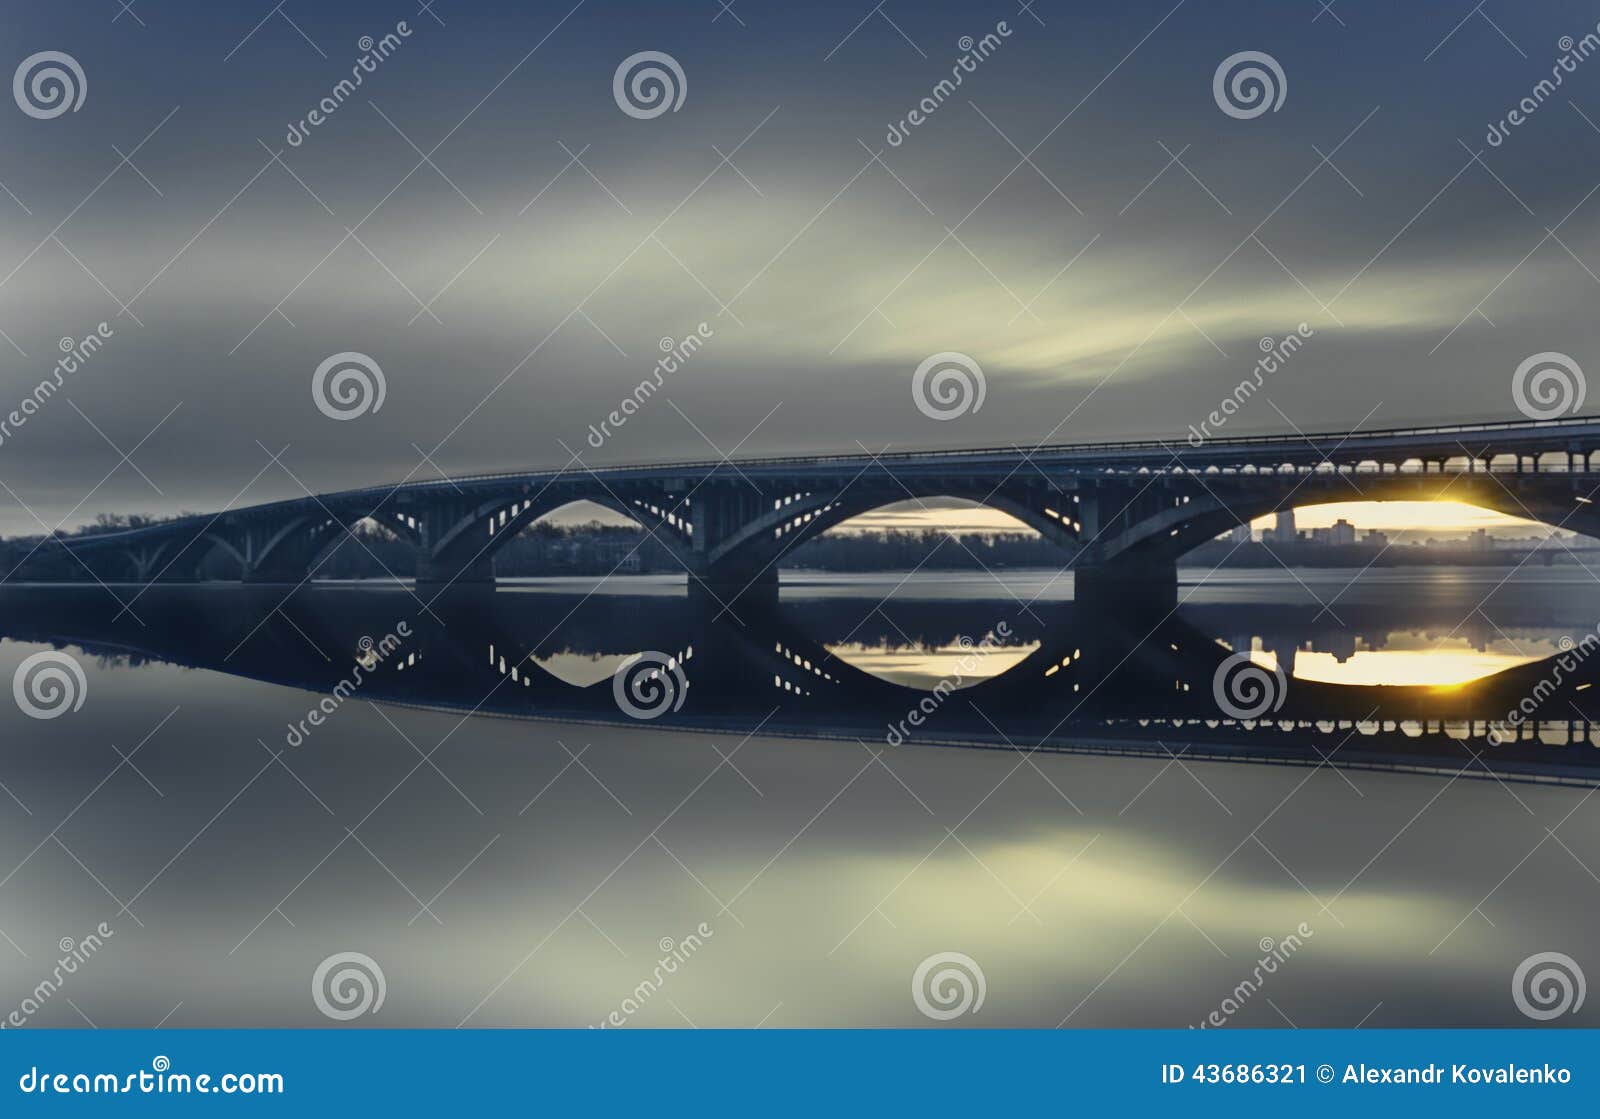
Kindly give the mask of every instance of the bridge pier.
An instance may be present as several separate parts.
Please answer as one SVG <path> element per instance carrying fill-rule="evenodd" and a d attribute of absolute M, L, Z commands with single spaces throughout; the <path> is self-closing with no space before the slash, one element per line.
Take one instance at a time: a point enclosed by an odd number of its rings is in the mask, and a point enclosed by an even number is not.
<path fill-rule="evenodd" d="M 298 584 L 309 578 L 305 567 L 295 567 L 270 565 L 268 566 L 252 566 L 243 572 L 240 581 L 245 584 Z"/>
<path fill-rule="evenodd" d="M 706 579 L 691 575 L 688 582 L 690 600 L 698 600 L 720 612 L 725 606 L 730 612 L 739 613 L 741 606 L 774 605 L 779 599 L 779 584 L 775 572 L 768 577 L 757 578 L 751 581 L 722 581 Z"/>
<path fill-rule="evenodd" d="M 166 583 L 190 583 L 198 580 L 198 558 L 183 553 L 175 559 L 168 558 L 165 552 L 150 553 L 140 552 L 130 556 L 135 582 L 146 584 L 155 582 Z"/>
<path fill-rule="evenodd" d="M 716 565 L 690 571 L 688 582 L 690 597 L 700 599 L 720 611 L 725 606 L 737 613 L 740 605 L 771 605 L 777 603 L 779 592 L 778 564 L 774 562 L 759 569 L 746 565 Z"/>
<path fill-rule="evenodd" d="M 1107 563 L 1086 565 L 1074 568 L 1074 600 L 1079 603 L 1097 606 L 1113 602 L 1147 610 L 1153 608 L 1168 609 L 1176 607 L 1178 602 L 1176 562 L 1171 560 L 1135 560 L 1121 559 Z"/>
<path fill-rule="evenodd" d="M 169 566 L 153 568 L 138 576 L 137 581 L 144 584 L 157 583 L 189 584 L 199 581 L 198 563 L 193 561 L 186 562 L 181 559 Z"/>
<path fill-rule="evenodd" d="M 446 560 L 424 553 L 418 556 L 415 582 L 419 588 L 426 587 L 457 589 L 492 587 L 496 583 L 493 556 L 478 556 L 463 563 Z"/>

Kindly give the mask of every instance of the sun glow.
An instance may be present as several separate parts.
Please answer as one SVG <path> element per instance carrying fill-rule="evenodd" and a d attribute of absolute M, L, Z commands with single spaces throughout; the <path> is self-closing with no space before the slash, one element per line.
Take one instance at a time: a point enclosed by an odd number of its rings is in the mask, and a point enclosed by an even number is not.
<path fill-rule="evenodd" d="M 1374 529 L 1391 533 L 1409 530 L 1424 535 L 1431 533 L 1470 533 L 1481 527 L 1495 534 L 1518 535 L 1546 535 L 1550 529 L 1536 522 L 1453 501 L 1350 501 L 1307 506 L 1294 510 L 1297 527 L 1304 529 L 1330 526 L 1339 519 L 1347 520 L 1361 530 Z M 1258 529 L 1271 527 L 1276 519 L 1270 515 L 1255 519 L 1252 526 Z"/>
<path fill-rule="evenodd" d="M 1296 526 L 1302 530 L 1329 526 L 1344 518 L 1362 531 L 1374 529 L 1389 533 L 1410 532 L 1420 539 L 1430 535 L 1467 534 L 1481 528 L 1498 535 L 1542 536 L 1551 531 L 1540 523 L 1453 501 L 1349 501 L 1307 506 L 1295 509 Z M 1033 531 L 1006 513 L 970 502 L 943 498 L 893 504 L 862 514 L 839 525 L 834 531 L 888 530 L 1004 533 Z M 1274 526 L 1275 514 L 1256 518 L 1252 527 L 1258 530 Z"/>
<path fill-rule="evenodd" d="M 1458 687 L 1487 676 L 1555 654 L 1561 647 L 1553 636 L 1521 636 L 1517 641 L 1497 640 L 1480 649 L 1464 637 L 1440 638 L 1421 633 L 1395 633 L 1388 635 L 1385 649 L 1357 648 L 1352 654 L 1296 648 L 1291 658 L 1260 647 L 1259 637 L 1250 652 L 1251 660 L 1270 669 L 1283 666 L 1292 679 L 1331 684 L 1362 686 L 1420 686 L 1444 689 Z"/>

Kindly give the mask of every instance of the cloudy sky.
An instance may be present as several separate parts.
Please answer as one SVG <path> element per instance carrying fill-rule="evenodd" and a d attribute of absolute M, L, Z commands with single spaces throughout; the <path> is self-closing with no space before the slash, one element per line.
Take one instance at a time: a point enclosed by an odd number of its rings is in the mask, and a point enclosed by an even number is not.
<path fill-rule="evenodd" d="M 1397 5 L 1370 0 L 1073 4 L 1060 0 L 928 3 L 859 0 L 522 3 L 456 0 L 260 5 L 141 0 L 43 4 L 5 3 L 5 66 L 48 50 L 72 56 L 86 87 L 76 112 L 6 101 L 0 121 L 0 384 L 8 412 L 50 375 L 62 341 L 109 327 L 105 346 L 0 445 L 0 533 L 27 533 L 107 512 L 203 510 L 404 477 L 566 463 L 574 450 L 589 464 L 738 454 L 1072 441 L 1138 435 L 1180 438 L 1253 370 L 1261 342 L 1306 326 L 1312 337 L 1231 423 L 1229 434 L 1515 417 L 1510 375 L 1530 353 L 1555 350 L 1600 367 L 1595 307 L 1600 290 L 1600 60 L 1582 61 L 1496 146 L 1486 136 L 1600 19 L 1594 3 Z M 981 409 L 942 423 L 915 407 L 911 378 L 920 361 L 945 350 L 971 355 L 987 385 Z M 333 353 L 370 355 L 386 385 L 381 409 L 341 422 L 317 409 L 312 372 Z M 1225 112 L 1212 87 L 1220 63 L 1242 50 L 1269 54 L 1284 75 L 1275 112 Z M 618 65 L 641 50 L 670 55 L 684 75 L 675 111 L 626 113 L 613 92 Z M 654 368 L 662 343 L 704 325 L 711 339 L 598 451 L 585 437 Z M 364 53 L 403 20 L 409 33 L 325 119 L 288 138 Z M 898 144 L 888 134 L 958 65 L 964 36 L 999 42 Z"/>

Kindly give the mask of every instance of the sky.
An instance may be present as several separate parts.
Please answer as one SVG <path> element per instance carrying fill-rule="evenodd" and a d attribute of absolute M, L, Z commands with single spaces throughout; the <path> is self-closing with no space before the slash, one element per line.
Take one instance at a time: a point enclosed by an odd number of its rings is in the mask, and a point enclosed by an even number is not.
<path fill-rule="evenodd" d="M 100 331 L 104 343 L 24 424 L 0 431 L 0 534 L 76 526 L 101 513 L 204 511 L 388 480 L 490 470 L 794 452 L 1066 442 L 1121 437 L 1183 438 L 1254 370 L 1261 342 L 1300 331 L 1305 343 L 1227 423 L 1226 434 L 1352 429 L 1444 420 L 1517 419 L 1512 371 L 1547 350 L 1598 364 L 1600 60 L 1578 61 L 1551 96 L 1492 145 L 1487 134 L 1600 18 L 1592 4 L 1399 5 L 1371 2 L 956 2 L 506 3 L 466 0 L 236 5 L 83 0 L 72 4 L 4 3 L 5 65 L 60 51 L 82 71 L 83 103 L 44 120 L 7 101 L 0 115 L 0 417 L 50 377 L 62 343 Z M 946 351 L 969 356 L 985 380 L 981 407 L 942 421 L 916 407 L 912 381 L 920 362 Z M 339 420 L 318 407 L 312 376 L 332 356 L 354 352 L 382 371 L 382 406 Z M 1213 81 L 1224 60 L 1244 50 L 1269 55 L 1283 75 L 1278 107 L 1247 118 L 1224 110 Z M 639 51 L 670 56 L 681 103 L 657 114 L 616 94 L 617 69 Z M 655 368 L 663 347 L 698 331 L 704 343 L 622 427 L 591 433 Z M 317 124 L 306 118 L 386 32 L 398 44 Z M 996 43 L 917 124 L 907 117 L 984 34 Z"/>

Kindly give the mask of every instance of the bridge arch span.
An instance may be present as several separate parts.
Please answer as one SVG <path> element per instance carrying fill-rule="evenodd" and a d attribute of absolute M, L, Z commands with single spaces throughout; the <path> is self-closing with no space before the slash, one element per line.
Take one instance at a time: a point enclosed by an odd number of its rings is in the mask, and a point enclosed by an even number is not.
<path fill-rule="evenodd" d="M 705 553 L 710 572 L 726 570 L 748 573 L 772 569 L 797 547 L 850 520 L 886 507 L 920 500 L 950 498 L 965 500 L 1009 515 L 1063 549 L 1063 563 L 1070 562 L 1081 549 L 1081 528 L 1072 494 L 1033 487 L 1012 492 L 987 486 L 965 486 L 937 480 L 922 484 L 895 485 L 891 488 L 863 485 L 819 492 L 802 490 L 772 499 L 772 507 L 733 531 Z"/>
<path fill-rule="evenodd" d="M 245 581 L 297 583 L 315 576 L 320 565 L 335 548 L 348 539 L 354 527 L 366 515 L 359 512 L 336 512 L 320 505 L 308 512 L 256 530 L 243 532 L 241 539 L 229 546 L 229 550 L 243 561 Z"/>
<path fill-rule="evenodd" d="M 692 570 L 692 527 L 687 518 L 687 502 L 653 495 L 628 498 L 609 491 L 548 495 L 497 495 L 471 504 L 443 523 L 435 524 L 436 539 L 428 541 L 425 533 L 418 574 L 424 581 L 450 582 L 458 580 L 479 581 L 492 575 L 492 558 L 529 526 L 577 503 L 594 504 L 627 518 L 655 537 L 685 570 Z"/>
<path fill-rule="evenodd" d="M 1303 484 L 1288 495 L 1265 474 L 1266 485 L 1241 485 L 1207 476 L 1180 503 L 1166 504 L 1137 516 L 1113 516 L 1098 532 L 1086 553 L 1092 565 L 1125 564 L 1135 568 L 1175 563 L 1182 556 L 1231 529 L 1279 511 L 1337 503 L 1447 500 L 1600 538 L 1600 517 L 1584 499 L 1588 490 L 1556 485 L 1516 493 L 1490 475 L 1375 472 L 1357 475 L 1325 471 L 1302 475 Z"/>

